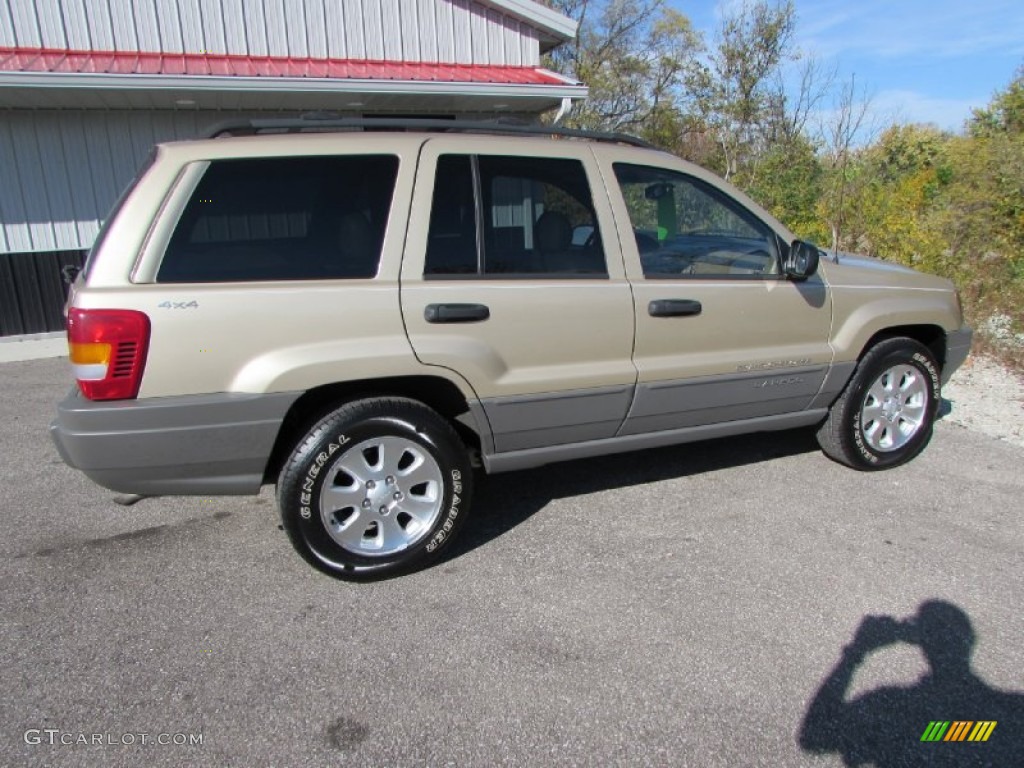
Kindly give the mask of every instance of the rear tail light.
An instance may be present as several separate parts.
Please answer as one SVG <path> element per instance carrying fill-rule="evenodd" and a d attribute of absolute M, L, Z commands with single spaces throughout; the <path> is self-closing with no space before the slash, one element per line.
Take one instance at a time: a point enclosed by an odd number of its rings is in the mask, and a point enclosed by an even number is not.
<path fill-rule="evenodd" d="M 79 387 L 83 395 L 90 400 L 132 399 L 138 395 L 145 364 L 150 333 L 150 320 L 144 313 L 132 310 L 84 309 L 70 308 L 68 314 L 67 326 L 70 358 Z"/>

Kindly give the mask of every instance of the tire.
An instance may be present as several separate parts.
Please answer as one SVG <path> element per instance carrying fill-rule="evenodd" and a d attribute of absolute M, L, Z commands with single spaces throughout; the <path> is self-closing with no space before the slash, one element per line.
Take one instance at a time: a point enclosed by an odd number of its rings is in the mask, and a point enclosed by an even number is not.
<path fill-rule="evenodd" d="M 281 471 L 276 489 L 283 525 L 294 547 L 312 566 L 343 579 L 382 578 L 415 569 L 438 557 L 453 540 L 469 512 L 473 479 L 467 451 L 459 436 L 441 416 L 418 401 L 393 397 L 358 400 L 344 405 L 318 422 L 298 444 Z"/>
<path fill-rule="evenodd" d="M 880 341 L 863 356 L 845 390 L 832 406 L 828 417 L 818 430 L 817 437 L 821 448 L 830 458 L 858 470 L 880 470 L 902 465 L 917 456 L 930 441 L 940 399 L 940 378 L 939 367 L 932 353 L 920 343 L 908 338 L 898 337 Z"/>

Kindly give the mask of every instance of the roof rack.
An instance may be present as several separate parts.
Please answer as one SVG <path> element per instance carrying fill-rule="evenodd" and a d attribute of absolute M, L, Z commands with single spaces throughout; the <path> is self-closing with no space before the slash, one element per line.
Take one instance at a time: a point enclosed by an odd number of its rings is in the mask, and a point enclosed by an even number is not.
<path fill-rule="evenodd" d="M 223 136 L 254 135 L 265 133 L 286 133 L 382 130 L 461 132 L 513 135 L 540 135 L 587 139 L 654 149 L 653 145 L 636 137 L 621 133 L 578 130 L 540 124 L 516 122 L 502 120 L 488 121 L 472 121 L 414 118 L 352 118 L 338 117 L 331 113 L 310 113 L 297 118 L 240 119 L 221 122 L 213 126 L 205 132 L 204 138 L 217 138 Z"/>

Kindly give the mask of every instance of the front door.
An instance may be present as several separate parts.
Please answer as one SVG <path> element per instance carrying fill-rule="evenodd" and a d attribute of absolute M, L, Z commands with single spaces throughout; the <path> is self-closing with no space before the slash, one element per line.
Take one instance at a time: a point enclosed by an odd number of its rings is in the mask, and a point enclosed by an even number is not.
<path fill-rule="evenodd" d="M 780 251 L 786 247 L 776 231 L 711 176 L 688 167 L 658 168 L 631 162 L 623 152 L 621 162 L 611 162 L 604 174 L 617 185 L 611 201 L 621 228 L 634 234 L 624 245 L 628 275 L 633 279 L 637 331 L 634 358 L 639 374 L 636 398 L 621 434 L 635 434 L 774 416 L 805 410 L 822 385 L 833 355 L 828 340 L 831 320 L 830 294 L 820 276 L 796 283 L 780 273 Z"/>
<path fill-rule="evenodd" d="M 427 140 L 421 154 L 401 280 L 402 307 L 407 330 L 416 355 L 423 363 L 451 368 L 470 383 L 484 407 L 494 440 L 484 451 L 505 452 L 611 437 L 621 428 L 634 392 L 636 371 L 631 359 L 634 331 L 633 301 L 616 238 L 601 236 L 614 230 L 606 192 L 591 182 L 600 178 L 585 144 L 510 138 L 502 142 L 500 155 L 491 139 L 463 136 Z"/>

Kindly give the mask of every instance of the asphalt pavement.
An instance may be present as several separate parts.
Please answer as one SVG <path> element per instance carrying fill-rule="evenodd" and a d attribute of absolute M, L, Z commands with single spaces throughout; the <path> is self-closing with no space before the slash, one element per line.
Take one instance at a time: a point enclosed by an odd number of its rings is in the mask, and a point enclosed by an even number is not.
<path fill-rule="evenodd" d="M 293 552 L 279 525 L 270 487 L 258 497 L 149 499 L 127 508 L 59 460 L 45 428 L 71 381 L 64 360 L 0 364 L 0 600 L 0 765 L 11 766 L 650 766 L 723 766 L 962 765 L 1024 765 L 1024 516 L 1024 449 L 940 421 L 928 450 L 908 466 L 882 473 L 857 473 L 827 460 L 806 431 L 753 436 L 552 466 L 482 480 L 472 517 L 450 558 L 421 573 L 369 584 L 342 583 L 313 570 Z M 921 742 L 931 721 L 998 721 L 987 742 Z"/>

